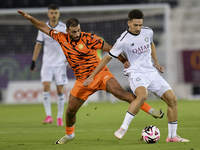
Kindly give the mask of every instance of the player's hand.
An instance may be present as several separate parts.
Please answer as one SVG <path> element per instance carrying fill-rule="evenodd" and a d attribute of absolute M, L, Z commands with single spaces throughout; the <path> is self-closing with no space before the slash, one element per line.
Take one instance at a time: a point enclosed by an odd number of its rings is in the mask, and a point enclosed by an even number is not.
<path fill-rule="evenodd" d="M 157 68 L 159 72 L 164 73 L 164 67 L 159 65 L 156 65 L 156 69 Z"/>
<path fill-rule="evenodd" d="M 130 64 L 129 61 L 125 61 L 124 66 L 124 68 L 129 68 Z"/>
<path fill-rule="evenodd" d="M 83 84 L 86 88 L 93 80 L 93 78 L 88 77 L 83 83 Z"/>
<path fill-rule="evenodd" d="M 31 73 L 34 73 L 32 72 L 36 71 L 35 61 L 32 61 L 30 69 Z"/>
<path fill-rule="evenodd" d="M 24 17 L 24 18 L 29 19 L 30 19 L 31 16 L 28 14 L 20 10 L 16 11 Z"/>

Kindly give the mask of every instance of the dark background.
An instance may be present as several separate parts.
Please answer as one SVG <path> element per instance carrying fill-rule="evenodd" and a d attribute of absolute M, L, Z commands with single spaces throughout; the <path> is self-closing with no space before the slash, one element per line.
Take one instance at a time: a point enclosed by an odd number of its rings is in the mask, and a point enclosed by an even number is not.
<path fill-rule="evenodd" d="M 99 5 L 105 5 L 122 4 L 140 4 L 157 3 L 169 3 L 171 7 L 174 7 L 179 4 L 177 0 L 1 0 L 0 3 L 0 8 L 19 8 L 36 7 L 46 7 L 51 4 L 53 3 L 58 5 L 61 6 L 82 6 Z"/>

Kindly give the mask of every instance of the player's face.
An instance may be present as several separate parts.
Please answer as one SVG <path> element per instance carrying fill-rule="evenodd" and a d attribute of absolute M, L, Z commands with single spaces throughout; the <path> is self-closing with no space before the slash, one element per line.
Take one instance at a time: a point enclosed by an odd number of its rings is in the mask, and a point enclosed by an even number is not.
<path fill-rule="evenodd" d="M 143 19 L 131 19 L 133 20 L 129 21 L 128 22 L 129 29 L 128 30 L 133 34 L 139 34 L 143 25 Z"/>
<path fill-rule="evenodd" d="M 58 9 L 52 10 L 54 9 L 49 9 L 48 14 L 47 14 L 49 19 L 51 20 L 49 21 L 56 22 L 57 22 L 60 16 L 59 10 Z"/>
<path fill-rule="evenodd" d="M 69 34 L 72 41 L 79 41 L 81 32 L 80 24 L 76 27 L 69 27 L 69 29 L 67 29 L 67 33 Z"/>

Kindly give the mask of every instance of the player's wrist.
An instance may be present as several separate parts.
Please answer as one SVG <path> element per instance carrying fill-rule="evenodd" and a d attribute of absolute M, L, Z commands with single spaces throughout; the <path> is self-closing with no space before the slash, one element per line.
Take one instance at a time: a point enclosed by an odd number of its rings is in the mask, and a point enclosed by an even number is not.
<path fill-rule="evenodd" d="M 30 69 L 33 70 L 35 67 L 35 62 L 36 61 L 32 60 Z"/>

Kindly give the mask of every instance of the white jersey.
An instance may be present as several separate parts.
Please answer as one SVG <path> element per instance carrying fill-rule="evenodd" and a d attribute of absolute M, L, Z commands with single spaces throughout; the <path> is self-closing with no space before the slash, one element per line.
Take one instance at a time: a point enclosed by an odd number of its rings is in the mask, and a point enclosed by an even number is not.
<path fill-rule="evenodd" d="M 66 58 L 61 48 L 61 47 L 58 42 L 51 37 L 40 31 L 38 31 L 37 42 L 38 43 L 43 44 L 43 66 L 52 66 L 50 67 L 57 66 L 61 66 L 65 65 L 65 62 Z M 66 25 L 62 22 L 59 21 L 56 27 L 54 28 L 52 28 L 49 24 L 49 22 L 45 23 L 51 28 L 57 30 L 57 31 L 66 33 Z"/>
<path fill-rule="evenodd" d="M 143 72 L 156 71 L 156 69 L 157 68 L 153 67 L 153 64 L 151 60 L 151 44 L 153 41 L 153 32 L 151 28 L 146 27 L 142 27 L 141 32 L 137 35 L 132 34 L 131 32 L 127 30 L 128 31 L 123 32 L 119 38 L 117 40 L 113 47 L 109 53 L 109 56 L 113 58 L 117 58 L 120 54 L 125 54 L 127 58 L 130 63 L 130 67 L 124 70 L 125 73 L 132 72 L 132 71 L 141 73 Z"/>

